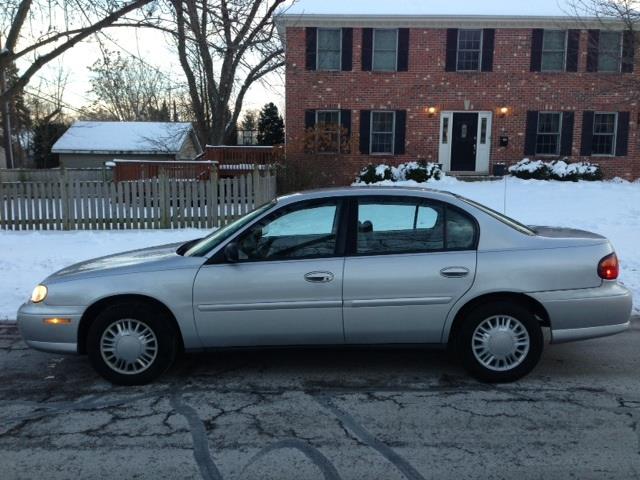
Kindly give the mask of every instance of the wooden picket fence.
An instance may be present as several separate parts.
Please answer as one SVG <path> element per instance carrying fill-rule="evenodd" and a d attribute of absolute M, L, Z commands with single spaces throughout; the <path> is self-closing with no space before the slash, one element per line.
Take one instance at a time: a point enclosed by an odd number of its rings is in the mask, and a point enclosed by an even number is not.
<path fill-rule="evenodd" d="M 164 177 L 142 180 L 118 182 L 85 181 L 66 178 L 64 174 L 56 181 L 0 183 L 0 230 L 75 230 L 181 228 L 213 228 L 223 226 L 276 197 L 275 172 L 255 170 L 251 173 L 231 178 L 221 178 L 215 173 L 206 181 L 175 179 Z"/>

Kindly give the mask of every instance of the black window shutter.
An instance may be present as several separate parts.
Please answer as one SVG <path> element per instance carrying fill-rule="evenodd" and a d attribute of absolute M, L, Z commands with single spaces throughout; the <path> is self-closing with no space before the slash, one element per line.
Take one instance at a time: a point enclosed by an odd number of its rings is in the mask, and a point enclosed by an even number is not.
<path fill-rule="evenodd" d="M 588 43 L 587 64 L 586 68 L 587 72 L 597 72 L 598 70 L 599 44 L 600 30 L 588 30 Z"/>
<path fill-rule="evenodd" d="M 409 63 L 409 51 L 410 33 L 410 29 L 406 28 L 401 28 L 398 32 L 398 58 L 397 71 L 408 71 Z"/>
<path fill-rule="evenodd" d="M 314 110 L 305 110 L 305 129 L 310 129 L 315 127 L 316 121 L 316 111 Z"/>
<path fill-rule="evenodd" d="M 449 72 L 453 72 L 457 70 L 456 59 L 457 61 L 458 35 L 458 29 L 451 28 L 447 30 L 446 56 L 445 71 Z"/>
<path fill-rule="evenodd" d="M 317 28 L 313 27 L 306 27 L 306 70 L 317 70 Z"/>
<path fill-rule="evenodd" d="M 531 55 L 530 72 L 540 72 L 542 65 L 542 51 L 543 45 L 544 29 L 534 29 L 532 32 L 532 44 Z"/>
<path fill-rule="evenodd" d="M 579 49 L 580 37 L 580 30 L 572 29 L 568 31 L 567 53 L 566 72 L 577 72 L 578 70 Z"/>
<path fill-rule="evenodd" d="M 360 113 L 360 153 L 365 154 L 370 154 L 370 131 L 371 111 L 363 110 Z"/>
<path fill-rule="evenodd" d="M 352 71 L 353 46 L 353 28 L 342 28 L 342 60 L 341 71 Z"/>
<path fill-rule="evenodd" d="M 635 36 L 635 32 L 631 31 L 624 31 L 623 36 L 622 73 L 632 73 L 634 70 Z"/>
<path fill-rule="evenodd" d="M 561 142 L 560 155 L 568 156 L 572 155 L 573 140 L 574 120 L 575 117 L 574 112 L 563 112 L 562 123 Z"/>
<path fill-rule="evenodd" d="M 584 111 L 583 114 L 582 132 L 581 145 L 580 156 L 588 156 L 592 155 L 593 134 L 594 118 L 594 111 Z"/>
<path fill-rule="evenodd" d="M 527 116 L 525 134 L 525 144 L 524 155 L 535 155 L 536 151 L 536 146 L 538 122 L 538 111 L 528 111 Z"/>
<path fill-rule="evenodd" d="M 616 144 L 616 156 L 624 156 L 628 155 L 629 124 L 630 120 L 630 112 L 618 112 L 618 122 Z"/>
<path fill-rule="evenodd" d="M 346 132 L 346 138 L 348 142 L 351 137 L 351 110 L 344 109 L 340 111 L 340 120 L 342 129 Z M 344 153 L 348 151 L 347 145 L 341 145 L 341 149 Z"/>
<path fill-rule="evenodd" d="M 489 72 L 493 71 L 494 48 L 495 44 L 495 29 L 483 29 L 483 42 L 482 61 L 482 65 L 481 70 L 484 72 Z"/>
<path fill-rule="evenodd" d="M 397 110 L 395 116 L 395 136 L 394 155 L 401 155 L 405 154 L 406 129 L 406 125 L 407 113 L 405 110 Z"/>
<path fill-rule="evenodd" d="M 362 71 L 372 71 L 373 44 L 373 29 L 369 28 L 364 28 L 362 31 Z"/>

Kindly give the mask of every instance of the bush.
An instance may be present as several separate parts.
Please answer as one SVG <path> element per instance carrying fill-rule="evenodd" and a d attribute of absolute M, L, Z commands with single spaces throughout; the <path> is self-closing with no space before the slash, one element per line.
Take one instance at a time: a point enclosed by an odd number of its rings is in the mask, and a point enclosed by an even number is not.
<path fill-rule="evenodd" d="M 400 181 L 414 181 L 418 183 L 424 183 L 430 180 L 440 180 L 444 175 L 439 165 L 434 163 L 410 162 L 394 167 L 383 164 L 377 166 L 370 164 L 361 171 L 356 180 L 356 183 L 373 184 L 385 181 L 397 182 Z"/>
<path fill-rule="evenodd" d="M 525 159 L 508 168 L 510 175 L 523 179 L 571 181 L 577 181 L 582 180 L 591 181 L 602 180 L 603 176 L 601 167 L 597 164 L 593 164 L 589 162 L 583 162 L 567 163 L 566 158 L 563 160 L 556 160 L 549 162 L 545 162 L 541 160 L 535 160 Z"/>

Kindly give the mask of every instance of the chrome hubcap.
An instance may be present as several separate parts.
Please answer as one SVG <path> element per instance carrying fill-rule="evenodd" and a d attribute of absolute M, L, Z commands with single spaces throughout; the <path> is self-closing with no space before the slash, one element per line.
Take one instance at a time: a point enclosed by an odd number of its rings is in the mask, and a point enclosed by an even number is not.
<path fill-rule="evenodd" d="M 122 319 L 112 323 L 104 332 L 100 341 L 100 348 L 102 357 L 109 367 L 118 373 L 131 375 L 140 373 L 148 369 L 155 359 L 158 352 L 158 343 L 155 334 L 151 328 L 143 322 L 133 319 Z"/>
<path fill-rule="evenodd" d="M 475 330 L 472 337 L 472 348 L 475 358 L 485 367 L 494 371 L 505 371 L 513 369 L 522 363 L 528 354 L 530 346 L 529 334 L 523 324 L 515 318 L 505 315 L 498 315 L 485 319 Z"/>

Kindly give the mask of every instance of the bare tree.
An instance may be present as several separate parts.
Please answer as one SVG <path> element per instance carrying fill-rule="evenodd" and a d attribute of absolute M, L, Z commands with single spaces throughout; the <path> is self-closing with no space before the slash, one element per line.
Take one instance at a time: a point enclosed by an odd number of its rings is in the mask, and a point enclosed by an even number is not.
<path fill-rule="evenodd" d="M 173 8 L 173 23 L 163 29 L 172 34 L 176 43 L 179 59 L 186 78 L 198 135 L 203 143 L 220 144 L 231 138 L 241 112 L 245 96 L 251 86 L 284 65 L 283 46 L 279 40 L 273 20 L 274 14 L 287 0 L 170 0 Z"/>
<path fill-rule="evenodd" d="M 87 111 L 86 116 L 94 118 L 103 118 L 122 121 L 169 121 L 172 88 L 166 76 L 160 71 L 149 66 L 137 58 L 103 49 L 103 57 L 94 63 L 90 70 L 92 74 L 91 82 L 92 88 L 90 93 L 95 97 L 94 103 Z"/>

